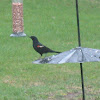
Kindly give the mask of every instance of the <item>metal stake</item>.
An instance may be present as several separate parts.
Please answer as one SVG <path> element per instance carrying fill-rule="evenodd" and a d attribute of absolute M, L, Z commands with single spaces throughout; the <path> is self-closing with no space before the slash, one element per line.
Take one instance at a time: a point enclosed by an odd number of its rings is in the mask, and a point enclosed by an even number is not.
<path fill-rule="evenodd" d="M 83 99 L 84 100 L 85 100 L 85 96 L 84 85 L 84 81 L 83 74 L 83 70 L 82 63 L 80 63 L 81 76 L 82 89 Z"/>
<path fill-rule="evenodd" d="M 80 34 L 80 30 L 79 19 L 79 15 L 78 11 L 79 13 L 78 8 L 78 0 L 76 0 L 76 9 L 77 19 L 77 23 L 78 35 L 78 43 L 80 48 L 81 46 L 81 41 Z M 82 89 L 83 99 L 84 100 L 85 100 L 85 95 L 84 88 L 84 84 L 83 71 L 82 63 L 80 63 L 81 76 Z"/>

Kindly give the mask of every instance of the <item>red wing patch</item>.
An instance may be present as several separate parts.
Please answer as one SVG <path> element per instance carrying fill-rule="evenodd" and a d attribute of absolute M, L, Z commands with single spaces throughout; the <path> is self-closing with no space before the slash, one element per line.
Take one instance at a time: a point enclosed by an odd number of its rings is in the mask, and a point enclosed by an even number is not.
<path fill-rule="evenodd" d="M 37 47 L 40 47 L 40 45 L 37 45 Z"/>
<path fill-rule="evenodd" d="M 38 49 L 39 48 L 45 47 L 43 46 L 37 45 Z"/>

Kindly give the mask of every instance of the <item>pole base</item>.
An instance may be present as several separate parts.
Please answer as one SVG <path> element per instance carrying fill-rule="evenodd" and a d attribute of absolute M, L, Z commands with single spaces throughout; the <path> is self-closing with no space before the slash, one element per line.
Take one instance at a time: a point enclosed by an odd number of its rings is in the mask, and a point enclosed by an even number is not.
<path fill-rule="evenodd" d="M 25 37 L 27 35 L 23 32 L 19 32 L 17 33 L 13 33 L 9 36 L 12 37 Z"/>

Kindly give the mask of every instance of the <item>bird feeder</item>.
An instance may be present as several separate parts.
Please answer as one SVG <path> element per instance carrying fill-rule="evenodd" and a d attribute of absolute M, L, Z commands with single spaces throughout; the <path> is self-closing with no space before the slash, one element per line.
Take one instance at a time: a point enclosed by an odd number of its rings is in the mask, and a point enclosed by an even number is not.
<path fill-rule="evenodd" d="M 13 34 L 9 35 L 12 37 L 16 37 L 25 36 L 27 35 L 24 33 L 24 28 L 23 15 L 23 0 L 12 0 L 12 19 L 13 23 L 13 27 L 12 31 L 13 29 Z"/>

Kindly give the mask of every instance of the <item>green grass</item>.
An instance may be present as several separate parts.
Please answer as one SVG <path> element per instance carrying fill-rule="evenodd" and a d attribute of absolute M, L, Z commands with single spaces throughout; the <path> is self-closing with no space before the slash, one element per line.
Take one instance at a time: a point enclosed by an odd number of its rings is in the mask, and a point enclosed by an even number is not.
<path fill-rule="evenodd" d="M 79 64 L 72 64 L 68 63 L 59 65 L 55 65 L 45 64 L 40 65 L 32 64 L 32 61 L 36 60 L 40 56 L 32 49 L 32 42 L 28 37 L 15 38 L 9 37 L 12 32 L 12 2 L 8 0 L 1 0 L 0 3 L 0 100 L 81 100 L 82 95 L 81 92 L 81 88 L 80 69 Z M 27 35 L 33 35 L 37 36 L 42 43 L 55 50 L 60 51 L 66 51 L 78 46 L 77 40 L 76 13 L 75 4 L 75 0 L 24 0 L 24 30 Z M 83 47 L 96 48 L 100 49 L 100 0 L 79 0 L 80 22 L 81 38 Z M 85 88 L 86 96 L 86 100 L 100 100 L 100 62 L 91 63 L 83 63 L 84 75 Z"/>

